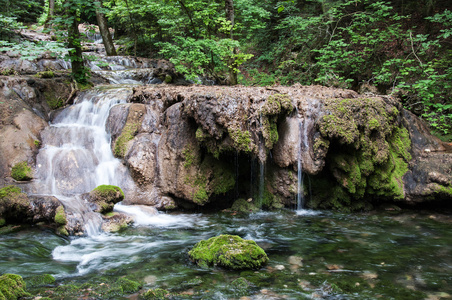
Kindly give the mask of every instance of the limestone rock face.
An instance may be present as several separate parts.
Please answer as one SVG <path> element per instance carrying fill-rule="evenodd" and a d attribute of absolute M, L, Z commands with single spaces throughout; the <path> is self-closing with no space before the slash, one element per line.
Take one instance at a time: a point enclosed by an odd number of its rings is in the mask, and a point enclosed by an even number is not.
<path fill-rule="evenodd" d="M 123 158 L 134 178 L 148 198 L 131 200 L 129 204 L 146 204 L 164 208 L 163 199 L 169 203 L 167 207 L 190 204 L 201 205 L 224 204 L 240 197 L 267 207 L 293 206 L 300 190 L 299 173 L 303 173 L 304 182 L 300 192 L 305 196 L 309 196 L 309 206 L 351 210 L 371 208 L 373 201 L 396 201 L 410 203 L 450 198 L 449 191 L 451 179 L 447 170 L 451 164 L 447 146 L 430 135 L 421 121 L 408 113 L 391 97 L 364 97 L 352 91 L 316 86 L 305 87 L 296 85 L 291 87 L 253 88 L 245 87 L 136 87 L 127 105 L 112 109 L 110 130 L 115 144 L 129 127 L 133 127 Z"/>

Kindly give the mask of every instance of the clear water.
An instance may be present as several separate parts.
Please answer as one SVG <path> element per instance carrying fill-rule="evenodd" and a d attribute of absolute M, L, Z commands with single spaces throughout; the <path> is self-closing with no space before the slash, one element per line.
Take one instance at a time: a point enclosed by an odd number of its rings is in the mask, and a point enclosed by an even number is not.
<path fill-rule="evenodd" d="M 452 295 L 452 217 L 445 215 L 409 212 L 401 213 L 387 212 L 363 214 L 346 214 L 300 210 L 273 213 L 263 212 L 249 215 L 215 214 L 160 214 L 137 219 L 135 225 L 120 233 L 66 239 L 59 237 L 44 229 L 34 228 L 0 236 L 0 273 L 16 273 L 26 278 L 34 275 L 51 274 L 55 276 L 58 284 L 80 284 L 88 282 L 100 286 L 108 278 L 124 277 L 145 283 L 143 289 L 161 287 L 178 294 L 177 299 L 238 299 L 245 296 L 249 299 L 417 299 L 446 299 Z M 270 259 L 268 266 L 259 270 L 247 271 L 229 271 L 217 268 L 203 269 L 190 262 L 187 253 L 196 242 L 221 234 L 235 234 L 247 239 L 253 239 L 266 251 Z M 241 277 L 252 283 L 244 291 L 232 287 L 232 281 Z"/>

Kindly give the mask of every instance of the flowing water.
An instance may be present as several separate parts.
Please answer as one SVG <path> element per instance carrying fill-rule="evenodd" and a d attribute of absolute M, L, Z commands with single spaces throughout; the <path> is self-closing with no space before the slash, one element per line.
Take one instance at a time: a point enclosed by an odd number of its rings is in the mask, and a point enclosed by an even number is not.
<path fill-rule="evenodd" d="M 55 299 L 62 299 L 56 295 L 64 286 L 79 287 L 69 292 L 71 296 L 64 299 L 75 299 L 82 288 L 87 293 L 94 293 L 107 283 L 123 277 L 144 283 L 143 289 L 164 288 L 177 295 L 174 299 L 238 299 L 243 296 L 253 299 L 449 299 L 452 294 L 451 278 L 452 274 L 452 221 L 449 216 L 409 212 L 385 212 L 362 214 L 347 214 L 307 211 L 299 215 L 292 211 L 264 212 L 248 215 L 233 215 L 225 213 L 209 214 L 168 214 L 146 215 L 141 211 L 132 212 L 132 208 L 119 205 L 120 212 L 125 210 L 134 215 L 136 224 L 120 233 L 64 239 L 49 231 L 36 228 L 0 236 L 0 273 L 18 273 L 27 278 L 41 274 L 52 274 L 62 286 L 54 290 L 54 294 L 49 294 L 52 287 L 46 287 L 41 293 Z M 267 253 L 270 260 L 268 265 L 262 269 L 249 271 L 229 271 L 215 268 L 203 269 L 190 262 L 187 253 L 196 242 L 220 234 L 233 234 L 256 241 Z M 241 276 L 250 284 L 245 288 L 238 287 L 232 282 Z M 125 299 L 123 294 L 109 299 Z M 88 299 L 108 299 L 99 296 Z"/>

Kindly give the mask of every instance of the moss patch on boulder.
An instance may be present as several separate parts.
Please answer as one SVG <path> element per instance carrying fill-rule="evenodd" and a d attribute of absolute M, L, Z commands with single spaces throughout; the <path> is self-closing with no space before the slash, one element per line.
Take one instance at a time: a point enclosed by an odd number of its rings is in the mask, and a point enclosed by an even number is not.
<path fill-rule="evenodd" d="M 17 299 L 21 297 L 26 297 L 31 296 L 26 290 L 26 285 L 24 281 L 20 275 L 12 274 L 3 274 L 0 278 L 0 299 L 4 299 L 13 300 Z"/>
<path fill-rule="evenodd" d="M 157 288 L 148 290 L 145 293 L 144 292 L 141 298 L 143 299 L 150 300 L 161 300 L 166 299 L 170 296 L 170 292 L 167 290 L 159 288 Z"/>
<path fill-rule="evenodd" d="M 110 185 L 100 185 L 93 190 L 89 194 L 89 200 L 97 206 L 95 211 L 102 213 L 107 213 L 112 211 L 115 204 L 123 200 L 124 198 L 124 194 L 121 188 L 116 186 Z"/>
<path fill-rule="evenodd" d="M 33 173 L 31 167 L 29 166 L 28 165 L 26 161 L 24 161 L 14 165 L 11 170 L 11 177 L 16 180 L 19 181 L 28 181 L 32 179 L 33 177 Z"/>
<path fill-rule="evenodd" d="M 203 267 L 212 266 L 218 266 L 233 270 L 254 269 L 260 268 L 268 262 L 268 258 L 264 250 L 257 245 L 253 240 L 245 240 L 238 236 L 232 235 L 221 235 L 209 239 L 198 242 L 188 254 L 192 261 Z"/>
<path fill-rule="evenodd" d="M 55 283 L 55 279 L 52 275 L 48 274 L 45 274 L 41 275 L 37 275 L 26 279 L 26 283 L 29 288 L 38 287 L 42 286 L 51 285 Z"/>

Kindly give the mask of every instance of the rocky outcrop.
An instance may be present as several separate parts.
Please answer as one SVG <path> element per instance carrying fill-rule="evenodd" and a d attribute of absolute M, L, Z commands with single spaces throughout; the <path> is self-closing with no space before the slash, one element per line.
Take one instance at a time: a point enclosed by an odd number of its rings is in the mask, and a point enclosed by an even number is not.
<path fill-rule="evenodd" d="M 150 204 L 164 209 L 163 198 L 170 206 L 193 204 L 198 205 L 231 206 L 233 198 L 251 199 L 256 205 L 267 207 L 293 206 L 300 190 L 298 179 L 299 169 L 305 174 L 303 196 L 309 195 L 308 206 L 349 210 L 368 209 L 382 201 L 395 201 L 408 204 L 449 198 L 450 180 L 447 169 L 451 164 L 447 150 L 448 146 L 430 135 L 421 121 L 408 113 L 391 97 L 366 97 L 351 91 L 315 86 L 305 87 L 298 85 L 291 87 L 254 88 L 248 87 L 136 87 L 128 104 L 116 107 L 112 110 L 108 127 L 113 137 L 113 150 L 124 143 L 123 151 L 118 154 L 129 168 L 135 180 L 149 196 L 145 201 L 133 199 L 129 203 Z"/>

